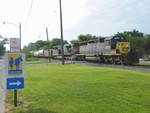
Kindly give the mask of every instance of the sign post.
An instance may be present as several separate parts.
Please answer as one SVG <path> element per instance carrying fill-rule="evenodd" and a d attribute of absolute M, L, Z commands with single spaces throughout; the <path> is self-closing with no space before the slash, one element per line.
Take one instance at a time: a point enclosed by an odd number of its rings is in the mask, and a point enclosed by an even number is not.
<path fill-rule="evenodd" d="M 25 54 L 23 53 L 7 53 L 5 54 L 5 58 L 6 64 L 5 62 L 6 71 L 5 71 L 7 78 L 6 85 L 7 90 L 14 90 L 14 105 L 16 108 L 17 104 L 17 89 L 23 89 L 24 87 L 24 83 L 25 67 Z"/>
<path fill-rule="evenodd" d="M 21 52 L 21 23 L 19 23 L 19 25 L 9 22 L 4 22 L 4 24 L 9 23 L 7 24 L 11 24 L 19 28 L 19 38 L 11 38 L 10 41 L 10 52 L 14 53 L 19 52 Z M 17 91 L 15 88 L 14 93 L 14 105 L 16 108 L 17 104 Z M 19 51 L 18 49 L 19 47 Z M 18 45 L 19 45 L 19 46 L 18 47 Z"/>

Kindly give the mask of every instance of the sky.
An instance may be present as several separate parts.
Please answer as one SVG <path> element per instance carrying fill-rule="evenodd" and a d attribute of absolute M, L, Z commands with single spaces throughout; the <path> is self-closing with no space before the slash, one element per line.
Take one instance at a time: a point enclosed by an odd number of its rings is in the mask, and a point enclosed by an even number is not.
<path fill-rule="evenodd" d="M 89 34 L 99 36 L 112 36 L 118 32 L 131 31 L 135 29 L 146 34 L 150 34 L 150 0 L 62 0 L 62 7 L 63 29 L 63 38 L 69 42 L 70 40 L 77 39 L 80 34 Z M 36 42 L 38 40 L 47 40 L 46 33 L 46 27 L 48 28 L 49 40 L 51 40 L 54 38 L 60 38 L 60 25 L 59 0 L 0 0 L 0 35 L 7 38 L 19 38 L 19 23 L 21 23 L 22 42 L 22 46 L 27 45 L 32 42 Z M 9 23 L 3 24 L 4 21 Z"/>

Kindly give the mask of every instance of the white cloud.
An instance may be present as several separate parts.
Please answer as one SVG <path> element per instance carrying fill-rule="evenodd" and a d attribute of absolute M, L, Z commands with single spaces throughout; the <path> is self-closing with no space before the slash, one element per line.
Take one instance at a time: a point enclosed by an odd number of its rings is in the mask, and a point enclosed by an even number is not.
<path fill-rule="evenodd" d="M 150 18 L 149 13 L 150 15 L 150 10 L 149 3 L 150 5 L 150 0 L 143 0 L 145 1 L 137 0 L 62 0 L 63 25 L 64 33 L 64 39 L 67 40 L 77 39 L 78 34 L 85 34 L 90 33 L 93 35 L 104 35 L 102 36 L 112 35 L 118 32 L 128 31 L 134 29 L 140 30 L 140 31 L 145 33 L 149 33 L 150 25 Z M 32 10 L 28 22 L 27 19 L 31 2 L 31 0 L 0 0 L 0 23 L 4 21 L 12 22 L 18 25 L 20 21 L 22 24 L 22 45 L 26 45 L 30 42 L 34 42 L 40 39 L 46 40 L 45 28 L 48 27 L 49 31 L 49 35 L 50 39 L 56 37 L 60 37 L 60 31 L 59 8 L 59 0 L 34 0 Z M 0 24 L 0 27 L 1 35 L 7 37 L 19 37 L 18 29 L 11 25 L 6 25 Z"/>
<path fill-rule="evenodd" d="M 148 5 L 150 2 L 149 0 L 144 1 L 136 0 L 121 0 L 123 1 L 117 0 L 107 0 L 103 1 L 95 0 L 91 0 L 93 1 L 89 1 L 88 8 L 92 13 L 90 13 L 92 14 L 85 19 L 81 24 L 79 29 L 76 29 L 78 33 L 79 32 L 86 33 L 90 33 L 94 35 L 112 35 L 118 32 L 129 31 L 135 29 L 143 31 L 141 32 L 147 31 L 146 29 L 147 27 L 150 23 L 148 20 L 150 11 L 150 7 Z M 82 30 L 83 29 L 85 30 Z"/>

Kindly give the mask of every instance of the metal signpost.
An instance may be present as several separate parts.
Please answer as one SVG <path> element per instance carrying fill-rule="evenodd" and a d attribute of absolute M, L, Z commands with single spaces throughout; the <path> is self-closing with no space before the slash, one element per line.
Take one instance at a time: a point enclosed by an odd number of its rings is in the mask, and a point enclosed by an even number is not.
<path fill-rule="evenodd" d="M 24 87 L 24 83 L 25 67 L 25 54 L 23 53 L 6 53 L 5 56 L 5 70 L 6 68 L 5 72 L 7 77 L 6 85 L 7 90 L 14 90 L 14 105 L 16 108 L 17 104 L 17 89 L 23 89 Z"/>
<path fill-rule="evenodd" d="M 19 23 L 19 25 L 9 22 L 3 22 L 3 24 L 10 24 L 15 26 L 19 28 L 19 38 L 14 38 L 10 39 L 10 51 L 13 53 L 17 53 L 21 52 L 21 23 Z M 16 108 L 17 104 L 17 89 L 14 89 L 14 105 Z M 13 71 L 10 71 L 15 73 L 12 74 L 12 73 L 11 72 L 12 75 L 13 78 L 13 74 L 15 75 L 18 75 L 20 72 L 20 75 L 22 71 L 25 72 L 23 70 L 21 71 L 14 71 L 13 69 L 12 67 L 12 69 Z M 25 58 L 24 56 L 23 62 L 24 62 L 25 62 Z M 6 64 L 9 65 L 10 65 L 8 62 L 8 60 Z M 12 66 L 16 64 L 11 63 Z M 19 63 L 19 67 L 22 67 L 20 64 Z M 7 61 L 8 58 L 5 57 Z M 16 67 L 16 70 L 19 68 L 17 67 Z M 19 76 L 14 76 L 15 78 Z M 10 60 L 11 62 L 14 60 Z M 9 73 L 10 74 L 8 71 L 7 75 Z M 24 63 L 22 63 L 24 64 L 26 63 Z M 20 68 L 22 69 L 24 68 Z"/>

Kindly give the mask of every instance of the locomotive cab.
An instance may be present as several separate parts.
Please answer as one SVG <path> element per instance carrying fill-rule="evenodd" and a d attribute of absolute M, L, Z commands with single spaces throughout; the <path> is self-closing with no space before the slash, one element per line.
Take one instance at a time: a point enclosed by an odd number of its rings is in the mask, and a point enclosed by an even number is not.
<path fill-rule="evenodd" d="M 127 53 L 130 49 L 130 43 L 129 42 L 125 42 L 124 38 L 119 36 L 115 36 L 111 37 L 107 37 L 105 40 L 105 54 L 117 55 L 118 54 L 127 54 Z"/>
<path fill-rule="evenodd" d="M 125 42 L 124 38 L 123 37 L 115 36 L 114 36 L 111 41 L 111 49 L 116 51 L 116 54 L 126 55 L 130 50 L 130 43 L 129 42 Z"/>
<path fill-rule="evenodd" d="M 115 36 L 111 39 L 111 49 L 116 49 L 116 46 L 118 42 L 125 42 L 123 37 Z"/>
<path fill-rule="evenodd" d="M 111 62 L 116 63 L 123 62 L 125 61 L 125 57 L 128 53 L 130 50 L 130 44 L 129 42 L 125 42 L 124 38 L 119 36 L 113 36 L 111 37 L 107 37 L 104 42 L 105 44 L 104 52 L 104 56 L 105 62 Z"/>

